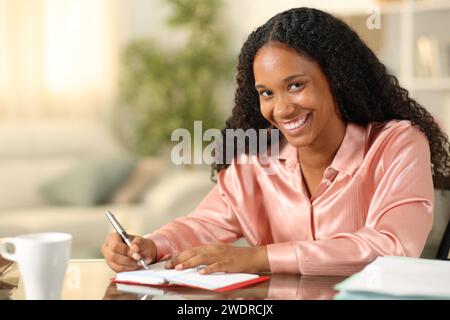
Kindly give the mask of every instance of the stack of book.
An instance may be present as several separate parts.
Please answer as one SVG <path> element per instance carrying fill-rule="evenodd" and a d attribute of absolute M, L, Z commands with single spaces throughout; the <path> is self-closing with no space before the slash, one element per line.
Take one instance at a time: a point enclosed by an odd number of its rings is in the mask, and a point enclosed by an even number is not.
<path fill-rule="evenodd" d="M 370 300 L 375 299 L 379 300 L 428 299 L 438 300 L 443 299 L 450 299 L 450 261 L 435 260 L 403 257 L 397 257 L 388 256 L 376 258 L 376 260 L 365 267 L 362 271 L 339 283 L 334 288 L 340 292 L 333 299 L 366 300 Z"/>

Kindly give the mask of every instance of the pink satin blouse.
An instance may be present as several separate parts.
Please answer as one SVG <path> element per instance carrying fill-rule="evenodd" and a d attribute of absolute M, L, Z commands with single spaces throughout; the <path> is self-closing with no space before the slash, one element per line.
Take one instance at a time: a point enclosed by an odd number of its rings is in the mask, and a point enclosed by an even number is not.
<path fill-rule="evenodd" d="M 270 267 L 273 273 L 295 273 L 313 275 L 349 275 L 358 271 L 378 256 L 391 255 L 419 257 L 432 226 L 434 193 L 432 180 L 429 145 L 426 136 L 408 121 L 394 120 L 383 124 L 370 123 L 366 128 L 352 123 L 347 124 L 343 140 L 331 164 L 326 170 L 316 193 L 309 197 L 304 184 L 297 156 L 297 149 L 287 143 L 281 143 L 279 159 L 273 160 L 271 165 L 276 168 L 276 174 L 268 174 L 261 163 L 245 164 L 233 164 L 218 174 L 218 183 L 191 214 L 177 219 L 145 237 L 152 239 L 156 243 L 158 260 L 167 258 L 193 246 L 215 243 L 230 243 L 243 236 L 253 246 L 266 245 Z"/>

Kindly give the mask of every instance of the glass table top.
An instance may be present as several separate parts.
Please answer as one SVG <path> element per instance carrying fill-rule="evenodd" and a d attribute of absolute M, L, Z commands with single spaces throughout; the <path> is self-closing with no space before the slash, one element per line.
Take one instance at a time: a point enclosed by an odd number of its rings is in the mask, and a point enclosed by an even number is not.
<path fill-rule="evenodd" d="M 120 285 L 110 282 L 115 275 L 114 271 L 110 269 L 103 259 L 76 259 L 70 261 L 63 284 L 62 299 L 67 300 L 100 300 L 105 299 L 112 300 L 117 299 L 130 300 L 145 299 L 159 300 L 163 299 L 176 300 L 190 299 L 203 300 L 255 299 L 260 300 L 266 299 L 299 300 L 333 299 L 337 291 L 333 290 L 334 285 L 344 280 L 346 277 L 318 276 L 308 276 L 281 274 L 270 274 L 270 280 L 244 288 L 222 293 L 217 293 L 199 289 L 180 287 L 163 288 L 125 285 Z M 19 268 L 16 267 L 0 277 L 0 299 L 10 299 L 17 300 L 25 299 L 25 294 L 22 281 L 21 281 Z"/>

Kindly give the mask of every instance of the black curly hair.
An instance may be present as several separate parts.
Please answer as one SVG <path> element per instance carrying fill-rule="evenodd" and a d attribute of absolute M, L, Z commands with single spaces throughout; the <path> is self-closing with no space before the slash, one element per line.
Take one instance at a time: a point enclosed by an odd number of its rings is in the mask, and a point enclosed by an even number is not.
<path fill-rule="evenodd" d="M 432 171 L 436 188 L 442 187 L 450 175 L 450 144 L 447 136 L 439 127 L 429 112 L 409 96 L 408 91 L 400 86 L 397 78 L 389 72 L 372 51 L 348 25 L 332 15 L 316 9 L 303 7 L 288 10 L 274 16 L 263 25 L 250 34 L 243 46 L 239 58 L 236 81 L 235 105 L 222 133 L 223 140 L 222 151 L 226 149 L 225 129 L 267 129 L 271 124 L 261 115 L 258 94 L 254 87 L 253 62 L 257 51 L 269 42 L 279 42 L 293 48 L 302 55 L 317 62 L 329 82 L 331 92 L 345 122 L 351 122 L 365 126 L 370 122 L 382 122 L 394 119 L 409 120 L 421 130 L 428 138 L 431 153 Z M 227 168 L 230 164 L 212 163 L 212 179 L 214 180 L 219 171 Z"/>

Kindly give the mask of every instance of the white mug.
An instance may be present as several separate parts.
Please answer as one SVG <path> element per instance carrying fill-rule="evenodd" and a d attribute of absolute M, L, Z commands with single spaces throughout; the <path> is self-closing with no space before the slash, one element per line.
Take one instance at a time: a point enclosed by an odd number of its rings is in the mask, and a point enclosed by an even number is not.
<path fill-rule="evenodd" d="M 61 298 L 61 292 L 64 278 L 70 257 L 72 237 L 70 234 L 62 233 L 38 233 L 34 234 L 27 234 L 12 238 L 3 238 L 0 247 L 0 254 L 5 258 L 17 262 L 24 282 L 25 294 L 27 300 L 55 300 Z M 9 246 L 14 246 L 14 254 L 8 251 Z"/>

